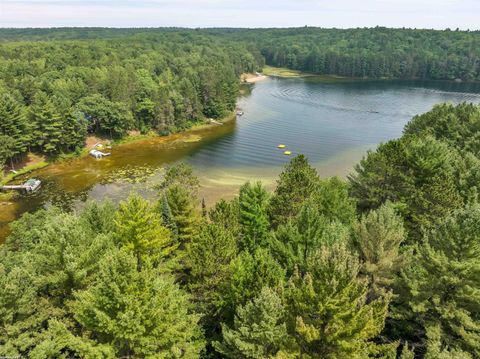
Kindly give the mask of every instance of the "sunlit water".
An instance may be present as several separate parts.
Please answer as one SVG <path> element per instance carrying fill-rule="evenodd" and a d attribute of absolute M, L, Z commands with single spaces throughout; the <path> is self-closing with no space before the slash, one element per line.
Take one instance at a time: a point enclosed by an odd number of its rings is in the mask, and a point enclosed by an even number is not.
<path fill-rule="evenodd" d="M 35 194 L 21 197 L 10 203 L 0 203 L 0 241 L 7 231 L 5 225 L 26 211 L 34 210 L 42 206 L 57 205 L 67 208 L 75 208 L 88 199 L 100 200 L 106 198 L 116 201 L 126 197 L 133 189 L 148 197 L 155 197 L 154 185 L 161 180 L 162 170 L 168 164 L 183 161 L 192 164 L 202 183 L 201 194 L 210 205 L 221 197 L 231 197 L 237 192 L 238 186 L 248 180 L 261 180 L 271 187 L 286 162 L 294 155 L 300 153 L 306 154 L 322 176 L 338 175 L 343 176 L 349 173 L 354 165 L 365 153 L 367 149 L 374 149 L 378 143 L 400 136 L 404 125 L 415 115 L 428 111 L 434 104 L 445 102 L 459 103 L 464 101 L 480 103 L 480 85 L 445 82 L 384 81 L 325 82 L 315 78 L 293 79 L 276 79 L 270 78 L 251 86 L 239 100 L 239 107 L 245 112 L 236 122 L 166 139 L 156 139 L 115 147 L 111 157 L 100 160 L 84 158 L 50 166 L 29 176 L 40 178 L 43 182 L 42 190 Z M 147 169 L 152 173 L 137 184 L 128 179 L 140 173 Z M 283 155 L 284 150 L 292 151 L 292 156 Z M 286 144 L 286 149 L 278 149 L 277 144 Z"/>

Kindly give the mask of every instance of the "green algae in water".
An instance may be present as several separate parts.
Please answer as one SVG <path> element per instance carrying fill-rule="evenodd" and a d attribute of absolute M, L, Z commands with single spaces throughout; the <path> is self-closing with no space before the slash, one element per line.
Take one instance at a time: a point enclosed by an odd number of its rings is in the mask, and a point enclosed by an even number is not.
<path fill-rule="evenodd" d="M 114 170 L 108 174 L 104 177 L 101 183 L 103 184 L 114 183 L 127 183 L 131 184 L 144 183 L 151 177 L 158 173 L 158 169 L 150 166 L 138 166 L 126 165 L 125 167 Z"/>

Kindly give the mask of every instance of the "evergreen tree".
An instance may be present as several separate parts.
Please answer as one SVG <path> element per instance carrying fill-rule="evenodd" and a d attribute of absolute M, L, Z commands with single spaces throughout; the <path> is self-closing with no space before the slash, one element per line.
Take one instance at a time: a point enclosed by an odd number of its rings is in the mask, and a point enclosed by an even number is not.
<path fill-rule="evenodd" d="M 30 141 L 30 136 L 26 122 L 26 115 L 24 110 L 20 103 L 14 99 L 14 97 L 8 94 L 0 94 L 0 136 L 8 137 L 11 144 L 8 146 L 4 145 L 5 140 L 1 141 L 0 147 L 8 148 L 10 153 L 7 159 L 17 156 L 26 152 L 27 151 L 27 147 Z M 4 149 L 3 153 L 5 156 L 6 151 Z"/>
<path fill-rule="evenodd" d="M 299 348 L 298 355 L 303 356 L 307 355 L 312 358 L 365 358 L 383 353 L 392 355 L 395 351 L 395 347 L 388 345 L 378 345 L 372 341 L 383 329 L 389 301 L 388 297 L 383 298 L 367 303 L 366 298 L 368 287 L 367 281 L 358 278 L 360 266 L 358 259 L 348 251 L 344 242 L 338 242 L 329 246 L 324 246 L 309 258 L 309 272 L 303 276 L 298 272 L 290 279 L 287 290 L 288 310 L 290 317 L 290 323 Z"/>
<path fill-rule="evenodd" d="M 257 248 L 266 246 L 269 225 L 267 213 L 267 209 L 269 197 L 268 193 L 259 181 L 253 184 L 248 182 L 240 188 L 239 202 L 240 212 L 240 222 L 242 234 L 242 238 L 240 244 L 241 249 L 245 249 L 252 252 Z"/>
<path fill-rule="evenodd" d="M 443 143 L 428 136 L 423 138 L 409 137 L 404 137 L 398 140 L 393 140 L 379 146 L 376 152 L 371 152 L 356 167 L 356 174 L 350 177 L 352 194 L 358 201 L 358 208 L 363 211 L 377 208 L 388 200 L 395 203 L 405 221 L 410 241 L 416 241 L 421 239 L 421 227 L 430 228 L 438 218 L 442 218 L 456 208 L 461 208 L 469 196 L 463 197 L 464 191 L 462 183 L 464 158 L 454 149 Z"/>
<path fill-rule="evenodd" d="M 417 323 L 417 332 L 410 333 L 417 338 L 422 338 L 421 332 L 434 333 L 436 338 L 430 338 L 438 344 L 439 350 L 464 351 L 475 357 L 480 356 L 480 337 L 478 313 L 480 313 L 480 277 L 479 273 L 480 263 L 480 209 L 477 205 L 460 210 L 440 221 L 434 229 L 427 233 L 423 243 L 419 246 L 418 251 L 410 267 L 405 269 L 398 291 L 401 296 L 395 306 L 397 313 L 396 317 L 400 317 L 404 320 L 399 324 L 404 327 L 407 322 Z"/>
<path fill-rule="evenodd" d="M 54 154 L 60 150 L 62 139 L 62 118 L 55 108 L 55 106 L 46 94 L 42 92 L 37 92 L 29 109 L 30 111 L 30 120 L 34 126 L 32 143 L 42 151 L 48 154 Z"/>
<path fill-rule="evenodd" d="M 406 235 L 401 217 L 396 214 L 392 204 L 385 204 L 378 209 L 370 212 L 362 217 L 360 221 L 354 226 L 354 243 L 362 262 L 360 273 L 364 276 L 368 278 L 371 289 L 369 295 L 369 299 L 381 297 L 392 288 L 392 283 L 395 277 L 400 271 L 404 262 L 403 256 L 400 250 L 400 245 L 405 241 Z"/>
<path fill-rule="evenodd" d="M 222 324 L 222 334 L 223 338 L 222 342 L 214 342 L 215 349 L 227 358 L 250 358 L 258 359 L 271 358 L 277 355 L 277 353 L 286 347 L 291 341 L 287 333 L 287 328 L 284 320 L 285 312 L 281 299 L 276 292 L 265 286 L 256 297 L 245 305 L 237 308 L 233 328 Z"/>
<path fill-rule="evenodd" d="M 350 196 L 349 191 L 350 186 L 343 180 L 337 177 L 332 177 L 321 181 L 320 181 L 315 192 L 312 195 L 312 201 L 318 208 L 319 214 L 331 220 L 335 220 L 347 225 L 351 224 L 354 221 L 356 213 L 355 202 Z"/>
<path fill-rule="evenodd" d="M 241 229 L 239 218 L 239 204 L 238 197 L 228 202 L 223 199 L 219 201 L 209 210 L 208 215 L 209 219 L 214 223 L 222 226 L 231 233 L 238 239 L 240 235 Z"/>
<path fill-rule="evenodd" d="M 2 135 L 0 135 L 0 172 L 4 173 L 3 172 L 3 166 L 8 162 L 9 162 L 12 169 L 14 169 L 14 165 L 13 160 L 14 156 L 17 154 L 16 149 L 16 143 L 14 139 L 8 136 Z"/>
<path fill-rule="evenodd" d="M 230 309 L 229 317 L 233 317 L 233 311 L 237 305 L 243 305 L 249 300 L 253 298 L 260 292 L 262 288 L 267 286 L 273 288 L 283 285 L 285 278 L 285 272 L 275 260 L 268 250 L 259 248 L 252 253 L 245 251 L 241 252 L 230 264 L 231 278 L 222 290 L 225 301 L 226 308 Z"/>
<path fill-rule="evenodd" d="M 156 213 L 148 201 L 144 200 L 138 195 L 133 194 L 125 201 L 120 203 L 118 212 L 115 217 L 115 237 L 122 247 L 134 253 L 137 257 L 140 265 L 144 259 L 151 259 L 156 260 L 166 257 L 179 245 L 172 240 L 170 231 L 162 225 L 161 217 Z"/>
<path fill-rule="evenodd" d="M 126 252 L 118 250 L 107 254 L 99 266 L 98 278 L 94 285 L 85 290 L 75 293 L 75 300 L 71 305 L 76 320 L 88 330 L 90 337 L 103 344 L 107 344 L 114 350 L 117 357 L 131 356 L 140 357 L 156 356 L 167 357 L 198 358 L 203 343 L 198 325 L 198 316 L 190 313 L 189 297 L 175 284 L 172 276 L 164 274 L 148 265 L 137 271 L 137 258 Z"/>
<path fill-rule="evenodd" d="M 185 245 L 193 239 L 197 232 L 198 228 L 198 216 L 195 203 L 195 198 L 192 197 L 190 192 L 186 188 L 179 185 L 172 185 L 166 190 L 165 194 L 178 234 L 181 249 L 185 249 Z"/>
<path fill-rule="evenodd" d="M 178 230 L 169 205 L 167 198 L 165 194 L 163 194 L 159 204 L 162 221 L 163 225 L 170 230 L 173 235 L 176 236 L 178 235 Z"/>
<path fill-rule="evenodd" d="M 160 189 L 167 189 L 172 186 L 177 185 L 182 187 L 190 192 L 192 196 L 196 197 L 198 193 L 199 184 L 199 180 L 193 173 L 193 169 L 189 164 L 181 163 L 176 165 L 168 167 L 165 174 L 163 181 L 159 186 Z"/>
<path fill-rule="evenodd" d="M 290 276 L 296 268 L 303 274 L 307 269 L 307 261 L 321 246 L 331 244 L 338 241 L 344 241 L 348 239 L 349 233 L 349 228 L 342 224 L 336 221 L 331 222 L 329 219 L 320 214 L 318 207 L 313 200 L 307 200 L 301 208 L 299 213 L 296 218 L 289 220 L 286 225 L 280 225 L 274 234 L 272 241 L 276 258 L 284 267 Z"/>
<path fill-rule="evenodd" d="M 232 273 L 231 262 L 237 257 L 237 249 L 236 240 L 230 231 L 215 223 L 208 224 L 204 223 L 199 233 L 189 245 L 186 258 L 187 266 L 190 269 L 188 273 L 188 287 L 193 294 L 193 298 L 197 307 L 197 311 L 203 314 L 201 321 L 204 331 L 210 347 L 211 340 L 217 338 L 219 334 L 221 322 L 230 317 L 231 311 L 226 302 L 225 294 L 223 289 L 228 286 Z"/>
<path fill-rule="evenodd" d="M 285 224 L 288 218 L 295 216 L 298 212 L 303 202 L 313 194 L 317 188 L 319 180 L 316 170 L 309 165 L 307 158 L 303 155 L 298 155 L 290 161 L 278 179 L 276 188 L 270 201 L 269 210 L 271 221 L 273 226 L 277 226 L 282 223 Z"/>
<path fill-rule="evenodd" d="M 73 298 L 73 293 L 90 285 L 98 271 L 98 264 L 101 257 L 112 248 L 113 243 L 108 236 L 98 235 L 74 215 L 62 213 L 54 208 L 25 216 L 13 226 L 11 235 L 0 249 L 0 356 L 29 356 L 51 336 L 51 320 L 62 322 L 69 331 L 76 332 L 72 315 L 67 305 Z M 61 350 L 54 354 L 39 356 L 44 357 L 54 357 L 61 354 Z M 60 345 L 58 340 L 50 345 Z"/>

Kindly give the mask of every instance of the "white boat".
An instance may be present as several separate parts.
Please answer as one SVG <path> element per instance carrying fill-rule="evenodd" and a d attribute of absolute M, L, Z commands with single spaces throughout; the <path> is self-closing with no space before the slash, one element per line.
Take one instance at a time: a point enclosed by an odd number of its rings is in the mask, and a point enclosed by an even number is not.
<path fill-rule="evenodd" d="M 97 159 L 99 159 L 106 156 L 110 156 L 112 154 L 110 153 L 106 153 L 99 151 L 95 149 L 92 149 L 89 153 L 89 154 Z"/>

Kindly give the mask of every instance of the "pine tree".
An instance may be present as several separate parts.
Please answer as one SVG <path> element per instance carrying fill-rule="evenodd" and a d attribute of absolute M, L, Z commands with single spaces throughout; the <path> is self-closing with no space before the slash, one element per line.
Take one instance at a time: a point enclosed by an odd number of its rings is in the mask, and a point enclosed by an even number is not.
<path fill-rule="evenodd" d="M 162 225 L 161 218 L 154 210 L 148 201 L 144 200 L 138 195 L 133 194 L 125 201 L 120 203 L 118 212 L 115 217 L 115 239 L 126 249 L 133 252 L 137 256 L 140 265 L 145 259 L 157 260 L 169 256 L 179 245 L 172 240 L 170 231 Z"/>
<path fill-rule="evenodd" d="M 307 159 L 304 155 L 298 155 L 290 161 L 281 174 L 275 190 L 270 202 L 269 211 L 272 225 L 275 226 L 284 223 L 291 217 L 295 216 L 298 212 L 303 202 L 313 194 L 317 188 L 319 178 L 315 169 L 310 166 Z"/>
<path fill-rule="evenodd" d="M 189 278 L 190 286 L 195 293 L 195 298 L 201 303 L 204 308 L 203 312 L 208 313 L 214 313 L 222 304 L 222 300 L 220 290 L 221 286 L 227 285 L 231 272 L 230 262 L 235 259 L 237 255 L 237 245 L 235 237 L 225 228 L 215 223 L 203 225 L 198 236 L 191 242 L 188 248 L 188 257 L 189 267 L 191 268 Z"/>
<path fill-rule="evenodd" d="M 239 202 L 240 208 L 240 220 L 242 235 L 242 239 L 240 243 L 241 249 L 245 249 L 253 252 L 256 248 L 265 247 L 268 233 L 269 225 L 267 213 L 267 209 L 269 197 L 267 192 L 260 182 L 252 184 L 248 182 L 240 188 Z"/>
<path fill-rule="evenodd" d="M 396 316 L 401 316 L 405 322 L 416 322 L 420 332 L 427 332 L 435 328 L 439 350 L 465 351 L 474 357 L 480 356 L 480 334 L 478 313 L 480 313 L 480 277 L 479 273 L 480 263 L 480 207 L 474 206 L 460 210 L 438 222 L 435 228 L 427 233 L 423 243 L 419 247 L 411 266 L 406 268 L 399 284 L 399 293 L 401 297 L 395 309 L 399 312 Z M 418 338 L 419 333 L 410 333 Z"/>
<path fill-rule="evenodd" d="M 178 234 L 181 249 L 185 249 L 185 245 L 192 240 L 197 233 L 198 218 L 198 214 L 196 209 L 195 200 L 187 189 L 180 185 L 176 184 L 171 186 L 166 190 L 165 194 Z"/>
<path fill-rule="evenodd" d="M 188 287 L 193 294 L 197 310 L 203 314 L 201 322 L 205 331 L 206 338 L 210 341 L 218 335 L 220 328 L 218 324 L 230 316 L 231 309 L 226 305 L 226 301 L 223 289 L 228 286 L 232 275 L 232 271 L 231 262 L 237 257 L 237 248 L 236 239 L 230 231 L 222 226 L 215 223 L 208 224 L 204 223 L 200 231 L 199 235 L 195 237 L 188 247 L 186 258 L 186 266 L 190 269 L 187 275 L 187 279 Z"/>
<path fill-rule="evenodd" d="M 137 259 L 125 251 L 117 250 L 106 254 L 104 260 L 99 265 L 98 279 L 92 287 L 75 293 L 75 301 L 70 304 L 75 318 L 98 343 L 107 344 L 114 349 L 117 357 L 131 356 L 140 357 L 150 356 L 167 357 L 198 358 L 203 343 L 198 325 L 198 316 L 190 313 L 189 297 L 174 282 L 173 276 L 164 274 L 147 264 L 138 272 L 137 267 Z"/>
<path fill-rule="evenodd" d="M 34 124 L 33 137 L 33 144 L 41 149 L 41 151 L 49 154 L 53 154 L 59 151 L 62 140 L 62 120 L 54 105 L 47 95 L 42 92 L 37 92 L 30 107 L 30 121 Z"/>
<path fill-rule="evenodd" d="M 381 298 L 367 304 L 366 297 L 368 286 L 367 281 L 358 278 L 360 266 L 358 259 L 347 250 L 345 242 L 339 242 L 329 246 L 324 246 L 309 258 L 309 272 L 303 276 L 297 272 L 290 280 L 286 291 L 290 320 L 299 349 L 299 356 L 306 355 L 315 358 L 366 358 L 370 355 L 395 351 L 393 346 L 376 344 L 372 341 L 383 329 L 389 301 L 389 297 Z"/>
<path fill-rule="evenodd" d="M 10 94 L 2 94 L 0 97 L 0 135 L 8 137 L 10 142 L 12 143 L 9 147 L 11 152 L 9 158 L 25 153 L 30 140 L 30 136 L 26 122 L 26 115 L 24 110 L 20 103 L 14 99 Z"/>
<path fill-rule="evenodd" d="M 239 217 L 240 217 L 239 202 L 238 197 L 228 202 L 222 199 L 215 204 L 208 212 L 208 216 L 211 222 L 222 226 L 230 232 L 237 238 L 241 237 L 240 236 L 241 229 Z"/>
<path fill-rule="evenodd" d="M 350 185 L 343 180 L 337 177 L 332 177 L 320 181 L 315 192 L 312 195 L 312 201 L 318 208 L 319 213 L 328 219 L 337 221 L 349 225 L 354 221 L 356 214 L 356 210 L 355 201 L 350 197 L 349 193 Z"/>
<path fill-rule="evenodd" d="M 292 341 L 288 334 L 284 316 L 285 312 L 281 299 L 276 292 L 265 286 L 256 297 L 245 305 L 237 308 L 233 326 L 231 329 L 226 325 L 222 324 L 222 334 L 223 338 L 222 342 L 214 342 L 215 349 L 227 358 L 244 358 L 261 359 L 274 357 L 277 353 L 285 348 Z"/>
<path fill-rule="evenodd" d="M 362 275 L 368 278 L 371 289 L 369 295 L 370 299 L 379 297 L 391 290 L 393 281 L 396 275 L 398 275 L 404 262 L 404 258 L 400 250 L 400 245 L 405 241 L 406 237 L 402 219 L 395 212 L 394 207 L 390 204 L 385 204 L 377 210 L 372 211 L 362 217 L 360 221 L 354 225 L 354 244 L 358 251 L 362 264 L 360 272 Z"/>
<path fill-rule="evenodd" d="M 286 225 L 280 225 L 274 233 L 272 242 L 274 255 L 287 271 L 290 276 L 296 268 L 303 274 L 307 269 L 307 259 L 322 246 L 339 241 L 346 240 L 349 236 L 349 228 L 342 224 L 336 221 L 332 221 L 320 214 L 318 206 L 313 200 L 307 200 L 301 208 L 296 218 L 290 219 Z"/>
<path fill-rule="evenodd" d="M 235 309 L 237 305 L 242 305 L 257 295 L 263 287 L 267 286 L 273 288 L 283 285 L 285 278 L 285 272 L 267 249 L 259 248 L 252 253 L 245 251 L 241 252 L 230 264 L 231 278 L 222 290 L 226 307 L 231 311 Z M 229 312 L 229 316 L 233 316 L 233 312 Z"/>
<path fill-rule="evenodd" d="M 159 204 L 162 221 L 163 225 L 170 230 L 173 235 L 176 236 L 178 235 L 178 230 L 169 205 L 169 204 L 166 196 L 164 192 L 161 199 Z"/>

